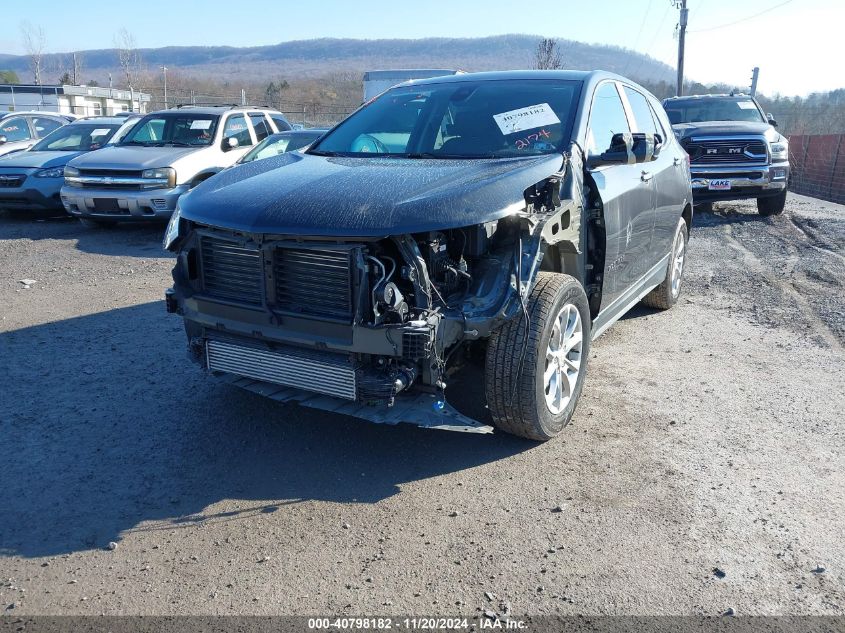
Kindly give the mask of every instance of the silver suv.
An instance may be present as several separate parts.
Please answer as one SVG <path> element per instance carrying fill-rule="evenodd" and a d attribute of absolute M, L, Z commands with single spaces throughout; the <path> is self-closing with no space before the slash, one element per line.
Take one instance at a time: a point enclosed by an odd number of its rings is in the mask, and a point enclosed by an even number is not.
<path fill-rule="evenodd" d="M 148 114 L 116 145 L 75 159 L 64 168 L 65 183 L 61 191 L 62 203 L 68 212 L 89 224 L 112 224 L 119 221 L 167 220 L 172 213 L 180 196 L 201 182 L 234 163 L 255 144 L 274 132 L 289 130 L 291 126 L 280 112 L 260 108 L 248 107 L 201 107 L 187 106 Z"/>

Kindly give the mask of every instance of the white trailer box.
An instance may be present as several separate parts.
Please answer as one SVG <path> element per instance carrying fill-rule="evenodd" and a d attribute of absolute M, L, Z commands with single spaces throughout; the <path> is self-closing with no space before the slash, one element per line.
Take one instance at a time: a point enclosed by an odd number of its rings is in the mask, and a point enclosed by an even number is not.
<path fill-rule="evenodd" d="M 365 72 L 363 76 L 363 100 L 366 102 L 391 87 L 409 80 L 418 79 L 426 79 L 435 77 L 459 74 L 464 71 L 448 69 L 402 69 L 398 70 L 377 70 Z"/>

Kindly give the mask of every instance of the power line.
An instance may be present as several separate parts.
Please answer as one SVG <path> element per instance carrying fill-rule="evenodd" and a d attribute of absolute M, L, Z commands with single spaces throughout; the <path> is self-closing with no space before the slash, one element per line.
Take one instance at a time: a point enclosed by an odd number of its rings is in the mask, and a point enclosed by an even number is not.
<path fill-rule="evenodd" d="M 772 11 L 792 2 L 794 0 L 786 0 L 779 4 L 747 17 L 728 23 L 716 26 L 700 29 L 690 30 L 691 33 L 698 33 L 716 30 L 724 28 L 753 19 L 759 16 Z"/>
<path fill-rule="evenodd" d="M 633 44 L 632 46 L 632 50 L 636 50 L 637 45 L 639 41 L 648 16 L 650 12 L 653 0 L 649 0 L 649 4 L 641 22 L 640 26 Z M 626 61 L 623 71 L 623 74 L 627 74 L 627 70 L 630 63 L 631 57 L 629 56 Z"/>
<path fill-rule="evenodd" d="M 652 39 L 650 42 L 648 47 L 639 61 L 637 69 L 632 71 L 632 74 L 638 74 L 642 66 L 654 45 L 661 32 L 663 26 L 672 7 L 672 3 L 668 4 Z"/>

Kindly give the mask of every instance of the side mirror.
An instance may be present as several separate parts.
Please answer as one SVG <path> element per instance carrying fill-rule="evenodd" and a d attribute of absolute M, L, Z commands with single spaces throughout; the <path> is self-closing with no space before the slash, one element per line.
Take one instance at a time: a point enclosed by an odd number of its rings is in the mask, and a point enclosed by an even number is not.
<path fill-rule="evenodd" d="M 633 133 L 633 146 L 632 151 L 636 163 L 642 163 L 652 161 L 658 156 L 660 149 L 659 143 L 663 143 L 660 135 L 656 135 L 651 133 Z"/>
<path fill-rule="evenodd" d="M 778 127 L 777 121 L 772 117 L 774 116 L 770 113 L 766 113 L 768 114 L 766 115 L 768 123 L 774 127 Z"/>
<path fill-rule="evenodd" d="M 588 164 L 590 168 L 613 164 L 634 164 L 647 162 L 655 159 L 659 153 L 663 141 L 661 136 L 648 133 L 618 133 L 613 135 L 610 148 L 599 156 L 590 157 Z"/>
<path fill-rule="evenodd" d="M 5 136 L 0 136 L 0 144 L 5 144 L 7 141 L 7 137 Z"/>
<path fill-rule="evenodd" d="M 237 148 L 239 145 L 239 140 L 235 137 L 230 137 L 224 141 L 223 149 L 226 151 Z"/>
<path fill-rule="evenodd" d="M 634 163 L 633 152 L 633 136 L 629 133 L 617 133 L 612 136 L 610 147 L 598 156 L 591 156 L 588 161 L 588 167 L 593 168 L 605 165 Z"/>

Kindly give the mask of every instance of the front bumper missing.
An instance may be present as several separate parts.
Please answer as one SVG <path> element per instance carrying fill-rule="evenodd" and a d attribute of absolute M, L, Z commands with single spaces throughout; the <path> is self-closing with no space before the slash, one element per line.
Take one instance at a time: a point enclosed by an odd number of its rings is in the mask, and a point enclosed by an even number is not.
<path fill-rule="evenodd" d="M 220 378 L 233 385 L 280 402 L 293 403 L 320 410 L 352 416 L 376 423 L 395 425 L 401 423 L 407 423 L 426 428 L 452 431 L 482 433 L 493 433 L 493 427 L 482 423 L 462 414 L 449 404 L 439 400 L 436 395 L 427 393 L 405 394 L 397 397 L 393 406 L 373 406 L 309 392 L 230 374 L 225 374 Z"/>

